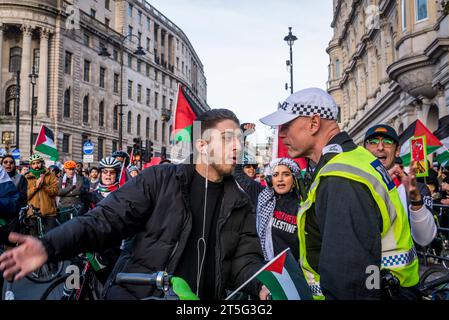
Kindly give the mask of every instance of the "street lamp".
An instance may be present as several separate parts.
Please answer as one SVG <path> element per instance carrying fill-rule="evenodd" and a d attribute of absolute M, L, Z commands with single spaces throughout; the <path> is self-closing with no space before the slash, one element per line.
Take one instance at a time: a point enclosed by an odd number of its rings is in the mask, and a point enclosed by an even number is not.
<path fill-rule="evenodd" d="M 19 140 L 20 134 L 19 136 L 20 116 L 20 109 L 19 111 L 20 105 L 20 70 L 19 68 L 16 72 L 16 118 L 16 149 L 19 149 Z"/>
<path fill-rule="evenodd" d="M 291 94 L 293 94 L 293 53 L 292 48 L 295 41 L 299 39 L 294 35 L 292 33 L 292 27 L 289 27 L 289 33 L 284 39 L 284 41 L 286 41 L 290 48 L 290 59 L 291 60 L 287 61 L 287 66 L 291 67 L 290 68 L 290 86 Z M 286 90 L 288 90 L 288 86 L 286 83 Z"/>
<path fill-rule="evenodd" d="M 38 74 L 37 75 L 35 71 L 35 67 L 34 64 L 32 68 L 32 72 L 29 76 L 32 87 L 32 93 L 31 112 L 31 121 L 30 140 L 30 157 L 33 153 L 33 133 L 34 123 L 35 103 L 35 86 L 37 82 Z"/>
<path fill-rule="evenodd" d="M 106 40 L 108 43 L 112 38 L 116 38 L 120 44 L 120 53 L 121 59 L 120 64 L 121 68 L 120 75 L 120 103 L 115 105 L 119 106 L 119 114 L 120 118 L 119 127 L 119 149 L 123 151 L 123 143 L 122 145 L 123 137 L 123 107 L 128 105 L 123 104 L 123 85 L 124 63 L 124 44 L 127 39 L 131 39 L 132 37 L 136 37 L 139 42 L 137 48 L 134 52 L 135 55 L 139 55 L 142 56 L 146 54 L 142 47 L 140 41 L 140 39 L 137 35 L 129 34 L 125 36 L 109 36 Z M 102 45 L 98 54 L 100 56 L 106 57 L 110 57 L 111 55 L 107 50 L 106 46 Z"/>

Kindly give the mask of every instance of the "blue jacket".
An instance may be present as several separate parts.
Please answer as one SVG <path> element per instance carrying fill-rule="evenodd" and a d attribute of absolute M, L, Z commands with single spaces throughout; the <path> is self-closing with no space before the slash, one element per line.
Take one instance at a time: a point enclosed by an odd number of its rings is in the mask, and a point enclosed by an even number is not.
<path fill-rule="evenodd" d="M 0 244 L 6 244 L 7 242 L 8 232 L 5 227 L 10 221 L 16 217 L 19 210 L 19 199 L 20 195 L 18 190 L 2 166 L 0 166 Z"/>

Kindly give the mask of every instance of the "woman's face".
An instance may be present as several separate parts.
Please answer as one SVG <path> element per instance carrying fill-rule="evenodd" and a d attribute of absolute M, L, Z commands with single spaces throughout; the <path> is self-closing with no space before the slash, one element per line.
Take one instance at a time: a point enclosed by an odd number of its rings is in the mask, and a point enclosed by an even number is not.
<path fill-rule="evenodd" d="M 138 172 L 134 170 L 130 172 L 130 176 L 132 177 L 136 177 L 138 174 Z"/>
<path fill-rule="evenodd" d="M 114 184 L 116 180 L 116 170 L 114 169 L 107 168 L 101 170 L 101 183 L 106 186 Z"/>
<path fill-rule="evenodd" d="M 287 166 L 283 165 L 280 165 L 276 167 L 272 173 L 272 177 L 273 187 L 276 193 L 280 195 L 283 195 L 289 193 L 293 188 L 294 183 L 294 179 L 291 171 Z"/>
<path fill-rule="evenodd" d="M 3 159 L 2 164 L 2 165 L 6 171 L 7 172 L 9 173 L 13 171 L 15 166 L 14 161 L 14 159 L 7 157 Z"/>

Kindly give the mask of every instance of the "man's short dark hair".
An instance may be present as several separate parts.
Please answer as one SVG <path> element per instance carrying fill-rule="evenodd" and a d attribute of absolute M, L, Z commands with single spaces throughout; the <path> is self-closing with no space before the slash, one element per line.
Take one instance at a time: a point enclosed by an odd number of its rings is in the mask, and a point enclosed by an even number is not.
<path fill-rule="evenodd" d="M 226 120 L 230 120 L 235 122 L 240 127 L 240 122 L 236 115 L 231 111 L 227 109 L 213 109 L 205 112 L 201 114 L 197 117 L 195 121 L 201 122 L 201 135 L 207 130 L 215 127 L 220 122 Z"/>
<path fill-rule="evenodd" d="M 90 167 L 89 174 L 91 174 L 93 170 L 96 170 L 99 174 L 100 170 L 96 167 L 92 167 L 91 169 Z"/>

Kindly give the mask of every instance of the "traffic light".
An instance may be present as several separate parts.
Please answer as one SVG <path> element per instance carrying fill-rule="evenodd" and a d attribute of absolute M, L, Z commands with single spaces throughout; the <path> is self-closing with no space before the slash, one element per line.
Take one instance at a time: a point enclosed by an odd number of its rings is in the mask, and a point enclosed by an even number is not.
<path fill-rule="evenodd" d="M 149 162 L 153 156 L 153 142 L 151 140 L 147 139 L 146 141 L 146 145 L 147 161 Z"/>
<path fill-rule="evenodd" d="M 167 159 L 167 151 L 165 146 L 161 148 L 161 158 L 162 160 Z"/>
<path fill-rule="evenodd" d="M 133 156 L 135 160 L 139 162 L 141 160 L 142 150 L 142 142 L 141 138 L 138 137 L 133 139 Z"/>

